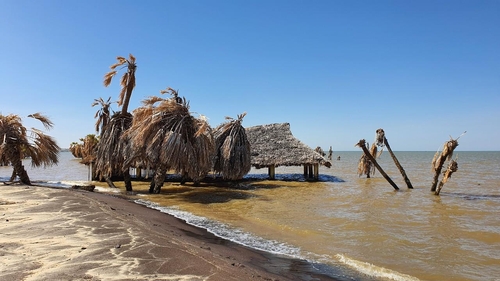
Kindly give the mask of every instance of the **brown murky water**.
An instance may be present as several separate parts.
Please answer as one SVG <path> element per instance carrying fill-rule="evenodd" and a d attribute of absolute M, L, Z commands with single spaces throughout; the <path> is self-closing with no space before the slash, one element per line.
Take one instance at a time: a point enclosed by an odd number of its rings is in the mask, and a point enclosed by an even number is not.
<path fill-rule="evenodd" d="M 337 152 L 334 157 L 341 156 L 341 161 L 334 160 L 332 169 L 320 169 L 323 182 L 271 181 L 264 180 L 239 183 L 236 187 L 218 186 L 193 187 L 189 185 L 181 186 L 177 183 L 165 184 L 161 195 L 146 195 L 148 185 L 135 183 L 134 188 L 139 193 L 134 197 L 146 204 L 153 202 L 158 203 L 154 207 L 179 217 L 225 238 L 268 251 L 299 257 L 329 265 L 340 270 L 343 276 L 357 280 L 500 280 L 500 152 L 463 152 L 457 151 L 459 169 L 445 185 L 439 197 L 430 192 L 432 177 L 430 166 L 434 152 L 395 152 L 415 188 L 409 191 L 388 153 L 384 152 L 379 162 L 401 190 L 396 192 L 378 172 L 370 179 L 360 178 L 356 175 L 357 165 L 361 152 Z M 299 167 L 277 168 L 276 173 L 285 178 L 299 177 L 303 170 Z M 252 170 L 250 174 L 266 174 L 267 170 Z M 6 177 L 4 172 L 0 169 L 0 177 Z"/>

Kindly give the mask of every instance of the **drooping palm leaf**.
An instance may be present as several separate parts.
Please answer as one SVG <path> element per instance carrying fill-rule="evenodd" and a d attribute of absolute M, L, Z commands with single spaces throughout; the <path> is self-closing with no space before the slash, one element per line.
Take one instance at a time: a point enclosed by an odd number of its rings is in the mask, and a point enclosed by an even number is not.
<path fill-rule="evenodd" d="M 214 136 L 215 140 L 216 154 L 214 164 L 214 171 L 221 174 L 224 179 L 231 180 L 236 180 L 240 179 L 249 172 L 251 168 L 250 153 L 250 144 L 247 138 L 245 129 L 242 125 L 242 121 L 246 113 L 243 113 L 236 119 L 225 117 L 228 121 L 218 126 L 215 130 Z"/>

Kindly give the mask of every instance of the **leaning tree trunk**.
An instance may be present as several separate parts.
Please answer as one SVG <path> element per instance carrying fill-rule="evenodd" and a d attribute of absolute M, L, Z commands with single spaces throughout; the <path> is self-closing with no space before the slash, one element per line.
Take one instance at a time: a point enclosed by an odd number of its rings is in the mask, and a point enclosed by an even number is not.
<path fill-rule="evenodd" d="M 360 140 L 356 146 L 362 147 L 361 148 L 370 161 L 373 163 L 378 170 L 388 182 L 392 185 L 395 190 L 399 190 L 398 186 L 393 182 L 391 178 L 387 175 L 381 167 L 376 161 L 374 157 L 372 156 L 368 150 L 365 145 L 365 140 L 363 139 L 364 140 Z"/>
<path fill-rule="evenodd" d="M 14 173 L 18 176 L 19 176 L 20 182 L 27 185 L 31 185 L 31 182 L 29 177 L 22 163 L 21 155 L 17 149 L 17 148 L 13 152 L 13 157 L 10 158 L 14 169 Z"/>
<path fill-rule="evenodd" d="M 435 192 L 435 195 L 439 195 L 440 191 L 444 185 L 448 180 L 451 176 L 452 174 L 458 170 L 458 165 L 456 161 L 452 160 L 448 166 L 447 170 L 446 170 L 443 178 L 440 183 Z"/>
<path fill-rule="evenodd" d="M 433 168 L 435 172 L 433 179 L 433 181 L 431 187 L 431 192 L 435 192 L 439 178 L 440 175 L 444 164 L 447 159 L 451 158 L 452 155 L 454 150 L 458 145 L 458 141 L 453 139 L 449 141 L 447 141 L 444 145 L 443 150 L 439 156 L 436 160 L 437 161 L 433 161 Z"/>
<path fill-rule="evenodd" d="M 151 191 L 151 187 L 150 190 L 150 193 L 159 194 L 164 183 L 166 175 L 167 170 L 167 166 L 164 164 L 160 163 L 157 167 L 155 174 L 152 181 L 154 181 L 154 187 Z M 152 187 L 153 185 L 150 186 Z"/>
<path fill-rule="evenodd" d="M 404 168 L 403 168 L 393 152 L 385 136 L 384 137 L 384 142 L 395 164 L 398 168 L 401 174 L 409 189 L 413 189 L 413 187 L 410 181 L 405 172 Z"/>

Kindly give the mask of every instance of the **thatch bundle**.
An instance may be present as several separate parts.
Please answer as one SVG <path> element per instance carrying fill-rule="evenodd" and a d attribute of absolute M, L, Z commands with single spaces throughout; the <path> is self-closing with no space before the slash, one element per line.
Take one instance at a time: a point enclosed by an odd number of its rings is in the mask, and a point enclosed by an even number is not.
<path fill-rule="evenodd" d="M 215 130 L 214 136 L 215 140 L 215 150 L 216 152 L 214 164 L 214 171 L 221 174 L 224 179 L 231 180 L 238 180 L 243 178 L 251 169 L 250 146 L 245 129 L 242 125 L 243 118 L 245 117 L 246 113 L 242 113 L 237 119 L 226 117 L 228 121 L 218 126 Z"/>

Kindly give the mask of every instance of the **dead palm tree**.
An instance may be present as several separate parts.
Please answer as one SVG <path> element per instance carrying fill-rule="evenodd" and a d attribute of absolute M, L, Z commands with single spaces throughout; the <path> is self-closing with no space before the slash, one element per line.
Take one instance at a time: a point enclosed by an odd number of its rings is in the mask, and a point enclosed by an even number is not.
<path fill-rule="evenodd" d="M 242 125 L 243 118 L 245 117 L 246 113 L 242 114 L 237 116 L 237 120 L 227 116 L 226 119 L 228 121 L 218 126 L 215 130 L 214 139 L 215 137 L 215 154 L 214 171 L 221 174 L 224 179 L 231 180 L 238 180 L 243 178 L 251 169 L 250 148 L 250 144 L 247 138 L 245 129 Z"/>
<path fill-rule="evenodd" d="M 375 159 L 371 154 L 369 150 L 368 152 L 366 141 L 363 139 L 356 144 L 357 145 L 354 145 L 359 147 L 363 150 L 364 154 L 368 159 L 379 171 L 388 182 L 392 185 L 395 190 L 399 190 L 399 189 L 395 183 L 392 180 L 385 172 L 380 166 Z"/>
<path fill-rule="evenodd" d="M 456 139 L 453 139 L 450 135 L 450 140 L 444 143 L 442 152 L 437 151 L 434 156 L 432 162 L 432 170 L 434 173 L 434 175 L 431 187 L 431 192 L 435 192 L 438 184 L 439 177 L 441 173 L 442 168 L 444 164 L 447 160 L 451 162 L 453 154 L 455 148 L 459 145 L 457 140 L 466 133 L 466 131 Z"/>
<path fill-rule="evenodd" d="M 70 145 L 69 149 L 72 154 L 75 158 L 82 158 L 82 150 L 83 144 L 75 142 L 72 142 Z"/>
<path fill-rule="evenodd" d="M 358 163 L 358 176 L 366 175 L 367 179 L 368 178 L 372 177 L 370 176 L 375 173 L 375 166 L 368 156 L 364 154 L 362 154 Z M 377 146 L 374 142 L 370 148 L 369 153 L 372 157 L 374 159 L 379 158 L 377 157 L 381 154 L 377 154 Z M 365 142 L 365 149 L 368 149 L 369 144 Z"/>
<path fill-rule="evenodd" d="M 21 118 L 17 115 L 12 114 L 4 116 L 0 114 L 0 161 L 2 165 L 7 165 L 11 164 L 13 167 L 12 181 L 18 176 L 21 182 L 25 184 L 32 185 L 29 177 L 22 163 L 22 159 L 26 157 L 31 157 L 31 164 L 33 167 L 48 166 L 58 163 L 58 154 L 60 149 L 55 140 L 51 137 L 45 134 L 40 130 L 33 128 L 29 130 L 23 126 Z M 27 116 L 39 120 L 47 130 L 53 128 L 53 123 L 46 117 L 38 113 Z"/>
<path fill-rule="evenodd" d="M 188 102 L 183 98 L 181 103 L 175 90 L 170 88 L 160 92 L 169 93 L 174 97 L 167 99 L 152 97 L 143 101 L 144 106 L 135 110 L 132 125 L 122 138 L 129 142 L 128 151 L 136 151 L 128 160 L 132 162 L 141 157 L 154 164 L 155 174 L 150 189 L 150 193 L 160 193 L 164 182 L 167 170 L 171 169 L 185 177 L 192 179 L 197 184 L 211 170 L 214 150 L 214 142 L 210 126 L 204 118 L 195 118 L 190 114 Z"/>
<path fill-rule="evenodd" d="M 383 129 L 382 130 L 381 128 L 376 130 L 376 137 L 377 145 L 382 147 L 386 146 L 395 164 L 399 170 L 406 184 L 409 189 L 413 189 L 413 187 L 409 179 L 406 174 L 405 170 L 404 169 L 397 158 L 396 157 L 391 148 L 386 137 L 385 138 L 385 133 Z"/>
<path fill-rule="evenodd" d="M 104 177 L 110 186 L 114 186 L 110 178 L 115 174 L 122 175 L 125 183 L 126 190 L 131 192 L 132 186 L 129 171 L 129 167 L 123 167 L 126 157 L 124 150 L 126 144 L 120 141 L 121 134 L 128 129 L 132 122 L 132 116 L 128 111 L 128 107 L 132 92 L 135 86 L 136 59 L 131 53 L 128 59 L 121 57 L 117 57 L 117 62 L 110 67 L 111 71 L 104 76 L 104 87 L 109 86 L 113 78 L 117 73 L 118 66 L 126 67 L 127 71 L 123 75 L 120 82 L 121 89 L 117 105 L 122 107 L 120 112 L 113 115 L 101 133 L 101 137 L 98 148 L 97 153 L 96 169 L 99 174 Z"/>
<path fill-rule="evenodd" d="M 111 103 L 110 101 L 111 97 L 109 97 L 106 102 L 101 98 L 97 99 L 96 98 L 92 104 L 92 107 L 99 105 L 102 107 L 96 112 L 94 118 L 98 120 L 96 121 L 95 128 L 96 132 L 101 132 L 101 135 L 111 118 L 110 107 Z"/>

